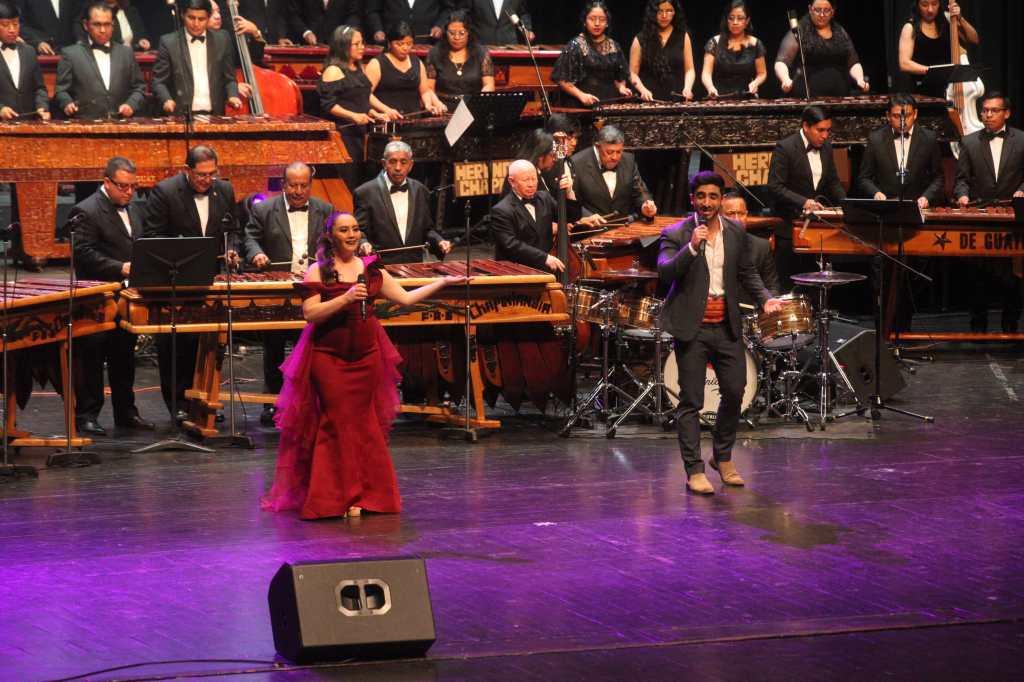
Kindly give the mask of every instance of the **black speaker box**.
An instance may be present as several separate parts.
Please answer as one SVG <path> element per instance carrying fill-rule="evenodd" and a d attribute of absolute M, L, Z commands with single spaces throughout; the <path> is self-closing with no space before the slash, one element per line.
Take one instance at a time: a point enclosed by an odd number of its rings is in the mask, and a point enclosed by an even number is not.
<path fill-rule="evenodd" d="M 424 560 L 407 559 L 364 560 L 283 564 L 270 583 L 268 597 L 275 648 L 279 654 L 295 662 L 304 663 L 324 660 L 402 658 L 424 655 L 436 638 Z"/>
<path fill-rule="evenodd" d="M 838 367 L 843 371 L 861 402 L 867 404 L 875 391 L 875 331 L 857 326 L 833 321 L 830 328 L 830 351 Z M 906 386 L 905 380 L 897 365 L 895 355 L 887 345 L 883 345 L 880 364 L 881 374 L 880 391 L 882 400 L 886 401 Z"/>

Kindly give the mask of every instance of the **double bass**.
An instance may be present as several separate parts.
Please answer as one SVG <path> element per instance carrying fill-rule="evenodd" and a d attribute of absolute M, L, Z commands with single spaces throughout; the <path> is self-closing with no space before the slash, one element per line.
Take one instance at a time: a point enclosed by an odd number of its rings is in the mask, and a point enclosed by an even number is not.
<path fill-rule="evenodd" d="M 980 119 L 977 108 L 977 102 L 985 94 L 985 85 L 979 77 L 976 81 L 968 83 L 959 82 L 950 84 L 947 90 L 947 98 L 951 103 L 949 114 L 954 126 L 962 137 L 982 129 L 983 125 Z M 969 65 L 969 58 L 966 51 L 960 44 L 960 16 L 949 16 L 951 47 L 951 64 Z M 951 147 L 955 156 L 959 157 L 959 147 L 958 143 L 952 143 Z"/>
<path fill-rule="evenodd" d="M 236 72 L 237 82 L 248 84 L 251 89 L 251 98 L 244 99 L 240 113 L 258 116 L 269 115 L 281 116 L 301 114 L 303 109 L 301 92 L 296 83 L 289 78 L 272 70 L 258 67 L 253 64 L 246 37 L 235 32 L 234 28 L 239 15 L 238 0 L 227 0 L 228 18 L 236 43 L 240 64 Z"/>

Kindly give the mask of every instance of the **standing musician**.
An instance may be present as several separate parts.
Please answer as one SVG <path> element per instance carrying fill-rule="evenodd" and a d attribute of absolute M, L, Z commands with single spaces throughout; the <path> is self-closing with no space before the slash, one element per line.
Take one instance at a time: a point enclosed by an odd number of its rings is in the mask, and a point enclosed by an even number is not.
<path fill-rule="evenodd" d="M 40 55 L 56 55 L 60 49 L 76 42 L 75 30 L 79 19 L 82 0 L 21 0 L 22 19 L 24 23 L 24 40 L 34 47 Z"/>
<path fill-rule="evenodd" d="M 337 28 L 344 25 L 358 29 L 362 28 L 362 3 L 358 0 L 298 0 L 292 0 L 288 15 L 289 25 L 293 36 L 303 45 L 312 46 L 328 41 Z"/>
<path fill-rule="evenodd" d="M 442 25 L 444 18 L 454 7 L 453 0 L 365 0 L 366 31 L 372 35 L 374 43 L 385 43 L 385 28 L 406 22 L 412 27 L 414 39 L 423 42 L 427 39 L 437 40 L 442 37 Z"/>
<path fill-rule="evenodd" d="M 68 219 L 80 214 L 84 217 L 76 233 L 75 246 L 75 276 L 81 279 L 115 281 L 127 279 L 131 271 L 132 243 L 142 234 L 143 218 L 131 201 L 138 183 L 134 163 L 127 158 L 115 156 L 107 162 L 103 183 L 95 193 L 73 207 Z M 75 414 L 77 430 L 86 434 L 102 436 L 107 433 L 97 420 L 104 403 L 104 365 L 107 369 L 115 427 L 153 429 L 155 424 L 142 418 L 137 410 L 133 391 L 135 374 L 134 354 L 136 336 L 118 327 L 110 331 L 77 339 L 74 346 L 75 362 Z"/>
<path fill-rule="evenodd" d="M 240 17 L 255 25 L 257 31 L 254 37 L 257 41 L 284 46 L 295 45 L 288 35 L 287 18 L 290 12 L 289 0 L 239 0 L 239 11 Z"/>
<path fill-rule="evenodd" d="M 472 31 L 483 45 L 516 45 L 522 43 L 522 35 L 512 23 L 510 16 L 516 14 L 527 32 L 529 40 L 533 43 L 536 37 L 532 29 L 532 21 L 529 13 L 528 0 L 506 0 L 502 2 L 493 0 L 456 0 L 456 5 L 465 9 L 472 15 Z"/>
<path fill-rule="evenodd" d="M 572 157 L 576 152 L 581 131 L 581 127 L 578 120 L 564 113 L 555 112 L 545 121 L 544 130 L 556 138 L 562 136 L 564 140 L 566 158 L 565 159 L 565 166 L 574 185 L 576 174 L 572 161 Z M 557 181 L 556 175 L 557 169 L 553 167 L 544 173 L 547 187 L 554 187 Z"/>
<path fill-rule="evenodd" d="M 695 72 L 692 43 L 688 32 L 684 11 L 677 0 L 647 0 L 642 31 L 633 39 L 629 54 L 630 82 L 641 98 L 646 101 L 658 100 L 663 101 L 677 100 L 680 96 L 687 101 L 692 101 Z"/>
<path fill-rule="evenodd" d="M 602 215 L 616 214 L 620 216 L 638 215 L 650 220 L 656 216 L 657 208 L 639 172 L 633 154 L 624 151 L 624 137 L 621 131 L 610 125 L 606 125 L 598 132 L 595 144 L 572 155 L 572 166 L 576 174 L 574 189 L 585 215 L 593 214 Z"/>
<path fill-rule="evenodd" d="M 237 42 L 233 36 L 240 36 L 245 40 L 253 65 L 263 65 L 266 43 L 266 38 L 258 26 L 240 14 L 234 24 L 232 31 L 228 32 L 233 57 L 237 66 L 241 65 L 241 56 Z M 224 26 L 224 20 L 217 0 L 211 0 L 211 14 L 207 27 L 208 31 L 227 31 Z M 251 90 L 248 83 L 239 83 L 239 89 L 240 97 L 247 99 L 251 96 Z"/>
<path fill-rule="evenodd" d="M 800 53 L 797 37 L 792 31 L 787 33 L 780 45 L 776 58 L 775 71 L 784 92 L 801 98 L 807 96 L 801 71 L 805 70 L 812 97 L 844 97 L 850 95 L 850 79 L 854 82 L 859 90 L 867 92 L 869 88 L 858 54 L 850 37 L 843 27 L 834 20 L 836 3 L 831 0 L 813 0 L 808 8 L 808 14 L 799 20 L 798 29 L 802 41 L 806 65 L 801 64 L 794 73 L 790 73 L 798 61 Z"/>
<path fill-rule="evenodd" d="M 718 379 L 721 395 L 721 402 L 713 432 L 713 457 L 710 464 L 720 475 L 724 485 L 743 486 L 744 481 L 731 460 L 746 377 L 746 362 L 741 340 L 740 289 L 741 284 L 767 311 L 775 311 L 782 302 L 772 298 L 750 260 L 744 228 L 720 214 L 725 179 L 714 173 L 701 171 L 691 180 L 691 199 L 697 214 L 663 230 L 659 247 L 658 270 L 661 282 L 670 288 L 662 314 L 662 328 L 674 337 L 674 349 L 679 369 L 680 400 L 677 421 L 678 437 L 689 490 L 697 494 L 714 494 L 714 489 L 706 477 L 700 451 L 699 412 L 703 405 L 706 369 L 710 362 Z"/>
<path fill-rule="evenodd" d="M 704 49 L 705 53 L 702 74 L 702 81 L 711 98 L 738 93 L 745 96 L 757 96 L 759 89 L 767 79 L 766 50 L 762 42 L 752 34 L 753 29 L 747 0 L 731 0 L 721 22 L 719 34 L 709 39 Z"/>
<path fill-rule="evenodd" d="M 980 45 L 980 38 L 976 29 L 963 17 L 959 4 L 954 0 L 949 1 L 948 13 L 942 11 L 941 0 L 913 0 L 911 15 L 901 29 L 898 51 L 900 72 L 911 76 L 914 93 L 946 99 L 947 84 L 943 82 L 927 82 L 929 67 L 951 63 L 950 17 L 959 17 L 960 39 L 967 44 Z"/>
<path fill-rule="evenodd" d="M 428 188 L 418 181 L 409 177 L 414 164 L 412 148 L 406 143 L 398 140 L 386 144 L 381 161 L 382 170 L 378 176 L 358 187 L 354 193 L 355 217 L 373 249 L 378 251 L 426 244 L 436 256 L 442 257 L 451 251 L 452 244 L 436 231 L 431 216 Z M 419 262 L 423 261 L 423 249 L 409 250 L 381 255 L 382 262 L 389 264 Z"/>
<path fill-rule="evenodd" d="M 296 274 L 304 274 L 315 255 L 324 224 L 334 209 L 330 204 L 311 196 L 313 172 L 310 166 L 302 162 L 293 162 L 285 169 L 281 194 L 253 206 L 245 231 L 243 260 L 260 270 L 289 270 Z M 284 360 L 286 343 L 298 341 L 298 331 L 263 331 L 264 352 L 263 357 L 264 393 L 275 394 L 280 392 L 283 380 L 279 367 Z M 272 426 L 275 408 L 265 404 L 259 421 L 266 426 Z"/>
<path fill-rule="evenodd" d="M 184 34 L 173 33 L 162 36 L 152 74 L 153 91 L 163 111 L 168 114 L 189 111 L 193 114 L 225 115 L 225 106 L 236 110 L 241 107 L 230 36 L 222 31 L 209 31 L 208 26 L 212 8 L 210 0 L 185 0 L 181 5 Z M 182 39 L 186 40 L 185 50 L 187 63 L 183 65 L 181 43 Z"/>
<path fill-rule="evenodd" d="M 218 179 L 218 158 L 213 148 L 198 144 L 187 152 L 185 171 L 159 182 L 149 194 L 143 231 L 143 237 L 215 237 L 220 245 L 223 241 L 223 233 L 235 233 L 236 222 L 232 212 L 235 208 L 234 189 L 228 181 Z M 177 339 L 177 414 L 171 414 L 176 419 L 184 419 L 184 392 L 191 386 L 198 349 L 198 341 L 195 336 L 186 334 Z M 169 412 L 172 406 L 171 383 L 171 338 L 165 334 L 157 337 L 158 358 L 162 393 Z M 237 261 L 237 253 L 230 246 L 226 256 L 231 263 Z"/>
<path fill-rule="evenodd" d="M 768 187 L 775 200 L 775 213 L 790 221 L 830 206 L 837 206 L 847 195 L 841 183 L 833 156 L 833 150 L 829 139 L 832 128 L 832 115 L 819 106 L 809 106 L 801 113 L 801 130 L 778 142 L 773 152 L 769 168 Z M 779 274 L 786 282 L 796 271 L 799 261 L 792 248 L 792 224 L 786 221 L 776 234 L 776 262 Z"/>
<path fill-rule="evenodd" d="M 779 279 L 775 265 L 771 243 L 768 239 L 757 236 L 747 230 L 747 219 L 749 215 L 747 203 L 743 194 L 735 190 L 730 190 L 723 195 L 721 210 L 721 215 L 735 222 L 744 228 L 746 237 L 744 248 L 749 252 L 751 260 L 766 289 L 774 295 L 778 295 L 781 290 Z M 740 303 L 755 307 L 757 303 L 747 289 L 743 288 L 739 291 Z"/>
<path fill-rule="evenodd" d="M 458 10 L 449 15 L 445 22 L 443 39 L 431 48 L 426 57 L 427 86 L 440 97 L 456 98 L 480 92 L 491 92 L 495 91 L 494 66 L 488 51 L 478 41 L 470 27 L 467 12 Z"/>
<path fill-rule="evenodd" d="M 1011 99 L 1000 92 L 992 91 L 980 99 L 980 111 L 984 129 L 962 138 L 954 195 L 957 205 L 963 209 L 975 202 L 984 204 L 1024 197 L 1024 131 L 1006 125 L 1011 116 Z M 1013 273 L 1010 260 L 1005 259 L 988 260 L 981 269 L 989 273 L 980 272 L 972 280 L 974 287 L 971 304 L 971 327 L 973 331 L 985 331 L 987 326 L 986 297 L 985 288 L 998 288 L 1002 299 L 1002 327 L 1004 332 L 1017 332 L 1022 307 L 1020 278 Z"/>
<path fill-rule="evenodd" d="M 0 62 L 0 122 L 14 119 L 20 115 L 34 112 L 43 120 L 49 120 L 49 98 L 35 51 L 26 43 L 20 40 L 21 29 L 19 9 L 13 0 L 0 0 L 0 54 L 4 58 Z"/>
<path fill-rule="evenodd" d="M 405 22 L 389 27 L 387 35 L 387 49 L 369 61 L 365 68 L 365 73 L 372 86 L 372 92 L 385 107 L 385 114 L 394 120 L 425 109 L 434 115 L 440 115 L 448 110 L 430 87 L 424 63 L 411 52 L 414 46 L 412 27 Z"/>
<path fill-rule="evenodd" d="M 56 104 L 68 118 L 99 119 L 114 116 L 129 118 L 141 109 L 145 101 L 145 81 L 131 47 L 112 40 L 114 24 L 112 10 L 103 0 L 95 0 L 87 6 L 82 23 L 88 35 L 88 41 L 63 48 L 58 68 L 55 96 Z"/>
<path fill-rule="evenodd" d="M 110 9 L 113 15 L 113 29 L 112 40 L 116 43 L 120 43 L 128 46 L 137 51 L 147 51 L 151 49 L 151 43 L 148 37 L 145 24 L 138 9 L 127 0 L 102 0 Z M 76 26 L 76 35 L 79 42 L 88 42 L 88 32 L 81 26 Z M 82 12 L 82 19 L 87 18 L 87 10 Z"/>
<path fill-rule="evenodd" d="M 629 78 L 629 70 L 621 48 L 608 34 L 611 22 L 611 14 L 604 0 L 590 0 L 585 4 L 581 15 L 584 31 L 569 41 L 563 48 L 552 70 L 551 79 L 558 84 L 563 91 L 587 107 L 604 100 L 633 96 L 626 83 Z"/>

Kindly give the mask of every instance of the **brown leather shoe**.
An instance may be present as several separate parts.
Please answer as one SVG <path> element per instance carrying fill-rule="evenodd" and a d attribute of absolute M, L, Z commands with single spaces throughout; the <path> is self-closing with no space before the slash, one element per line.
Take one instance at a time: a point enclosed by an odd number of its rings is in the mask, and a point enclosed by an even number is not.
<path fill-rule="evenodd" d="M 692 493 L 703 495 L 710 495 L 715 493 L 714 489 L 704 473 L 696 473 L 688 477 L 686 486 Z"/>
<path fill-rule="evenodd" d="M 741 487 L 745 485 L 745 481 L 738 472 L 732 461 L 717 462 L 714 458 L 710 462 L 710 466 L 718 472 L 724 485 Z"/>

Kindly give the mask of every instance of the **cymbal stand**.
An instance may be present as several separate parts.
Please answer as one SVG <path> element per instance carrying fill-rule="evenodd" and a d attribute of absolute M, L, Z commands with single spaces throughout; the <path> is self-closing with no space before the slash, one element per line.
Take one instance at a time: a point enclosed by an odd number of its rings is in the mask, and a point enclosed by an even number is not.
<path fill-rule="evenodd" d="M 3 459 L 0 463 L 0 480 L 10 480 L 25 477 L 38 478 L 38 471 L 34 466 L 13 464 L 9 460 L 9 417 L 8 410 L 14 401 L 9 393 L 8 336 L 9 331 L 8 288 L 8 265 L 10 254 L 10 242 L 5 239 L 1 243 L 3 244 L 2 289 L 2 317 L 0 333 L 2 340 L 2 381 L 3 405 L 2 440 Z M 4 237 L 10 236 L 17 224 L 13 222 L 5 231 Z"/>

